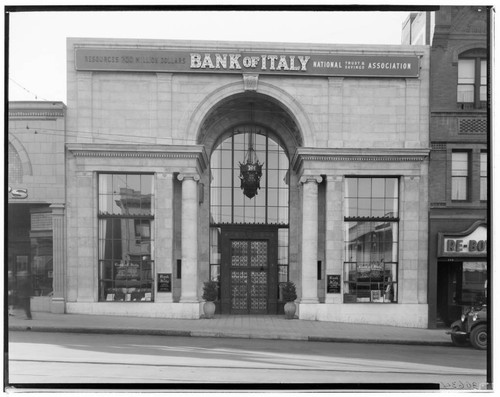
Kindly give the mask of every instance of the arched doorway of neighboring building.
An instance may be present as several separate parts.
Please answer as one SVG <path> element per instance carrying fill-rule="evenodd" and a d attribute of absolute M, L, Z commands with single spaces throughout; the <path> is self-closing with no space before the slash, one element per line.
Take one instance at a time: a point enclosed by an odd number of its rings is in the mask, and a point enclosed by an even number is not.
<path fill-rule="evenodd" d="M 219 127 L 217 132 L 213 131 L 212 136 L 217 135 L 217 139 L 207 139 L 210 162 L 208 179 L 209 191 L 209 247 L 210 279 L 220 281 L 220 299 L 217 305 L 221 314 L 276 314 L 282 312 L 284 303 L 281 298 L 280 285 L 290 279 L 290 272 L 298 272 L 296 260 L 292 263 L 289 257 L 295 253 L 297 237 L 295 231 L 291 233 L 291 227 L 297 223 L 296 212 L 289 205 L 291 196 L 297 197 L 296 175 L 290 168 L 290 154 L 298 146 L 290 129 L 296 130 L 296 126 L 283 109 L 265 99 L 246 95 L 233 99 L 227 112 L 222 112 L 224 105 L 213 111 L 210 120 Z M 255 189 L 255 182 L 249 188 L 245 181 L 246 164 L 256 164 L 260 175 L 259 187 Z"/>

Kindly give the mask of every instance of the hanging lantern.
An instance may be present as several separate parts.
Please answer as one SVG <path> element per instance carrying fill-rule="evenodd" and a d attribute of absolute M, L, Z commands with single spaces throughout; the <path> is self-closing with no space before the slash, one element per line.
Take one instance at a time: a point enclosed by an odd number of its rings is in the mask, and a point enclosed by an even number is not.
<path fill-rule="evenodd" d="M 262 175 L 262 170 L 263 164 L 260 164 L 253 146 L 254 133 L 250 133 L 249 138 L 248 149 L 245 155 L 244 161 L 243 163 L 239 162 L 240 168 L 240 176 L 241 184 L 240 186 L 243 191 L 244 195 L 251 199 L 258 193 L 257 190 L 260 189 L 260 179 Z"/>

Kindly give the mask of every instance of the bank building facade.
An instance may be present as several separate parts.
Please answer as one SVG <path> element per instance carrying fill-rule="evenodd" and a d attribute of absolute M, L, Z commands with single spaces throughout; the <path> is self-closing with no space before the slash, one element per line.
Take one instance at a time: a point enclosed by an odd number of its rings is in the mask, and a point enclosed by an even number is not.
<path fill-rule="evenodd" d="M 429 46 L 367 46 L 232 42 L 134 40 L 71 38 L 67 42 L 67 69 L 65 249 L 64 273 L 64 312 L 172 318 L 200 318 L 203 314 L 202 290 L 204 281 L 218 281 L 217 313 L 224 315 L 280 315 L 283 311 L 282 283 L 290 280 L 297 284 L 298 319 L 428 327 L 427 291 L 429 111 Z"/>

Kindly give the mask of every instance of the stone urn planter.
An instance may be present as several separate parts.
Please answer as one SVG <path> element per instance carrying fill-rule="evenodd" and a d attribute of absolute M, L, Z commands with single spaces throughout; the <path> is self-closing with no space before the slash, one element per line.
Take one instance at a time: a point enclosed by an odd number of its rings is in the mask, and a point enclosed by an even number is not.
<path fill-rule="evenodd" d="M 203 306 L 204 318 L 210 319 L 214 319 L 215 307 L 215 302 L 218 297 L 218 286 L 217 282 L 213 281 L 204 282 L 202 298 L 206 301 Z"/>
<path fill-rule="evenodd" d="M 294 301 L 297 299 L 296 288 L 294 282 L 289 281 L 284 284 L 282 292 L 283 292 L 283 297 L 286 302 L 284 308 L 285 315 L 285 319 L 295 319 L 296 305 Z"/>

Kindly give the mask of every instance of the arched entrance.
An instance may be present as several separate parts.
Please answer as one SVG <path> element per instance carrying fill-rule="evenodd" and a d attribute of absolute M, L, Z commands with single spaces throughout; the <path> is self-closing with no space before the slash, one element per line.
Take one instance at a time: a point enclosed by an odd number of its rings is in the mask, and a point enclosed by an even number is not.
<path fill-rule="evenodd" d="M 295 173 L 290 168 L 290 154 L 297 146 L 295 139 L 290 139 L 291 130 L 296 126 L 283 109 L 268 100 L 250 95 L 233 98 L 228 112 L 221 112 L 227 106 L 227 102 L 212 112 L 210 119 L 214 126 L 225 127 L 206 135 L 210 160 L 207 183 L 210 187 L 208 211 L 209 225 L 209 248 L 210 278 L 219 282 L 220 297 L 217 310 L 224 314 L 276 314 L 282 312 L 284 303 L 280 293 L 280 285 L 290 279 L 290 272 L 298 271 L 296 262 L 289 259 L 295 248 L 290 249 L 291 241 L 296 241 L 296 235 L 290 231 L 297 221 L 295 215 L 290 216 L 290 198 L 297 195 Z M 259 176 L 257 186 L 254 175 L 247 176 L 248 164 Z"/>

